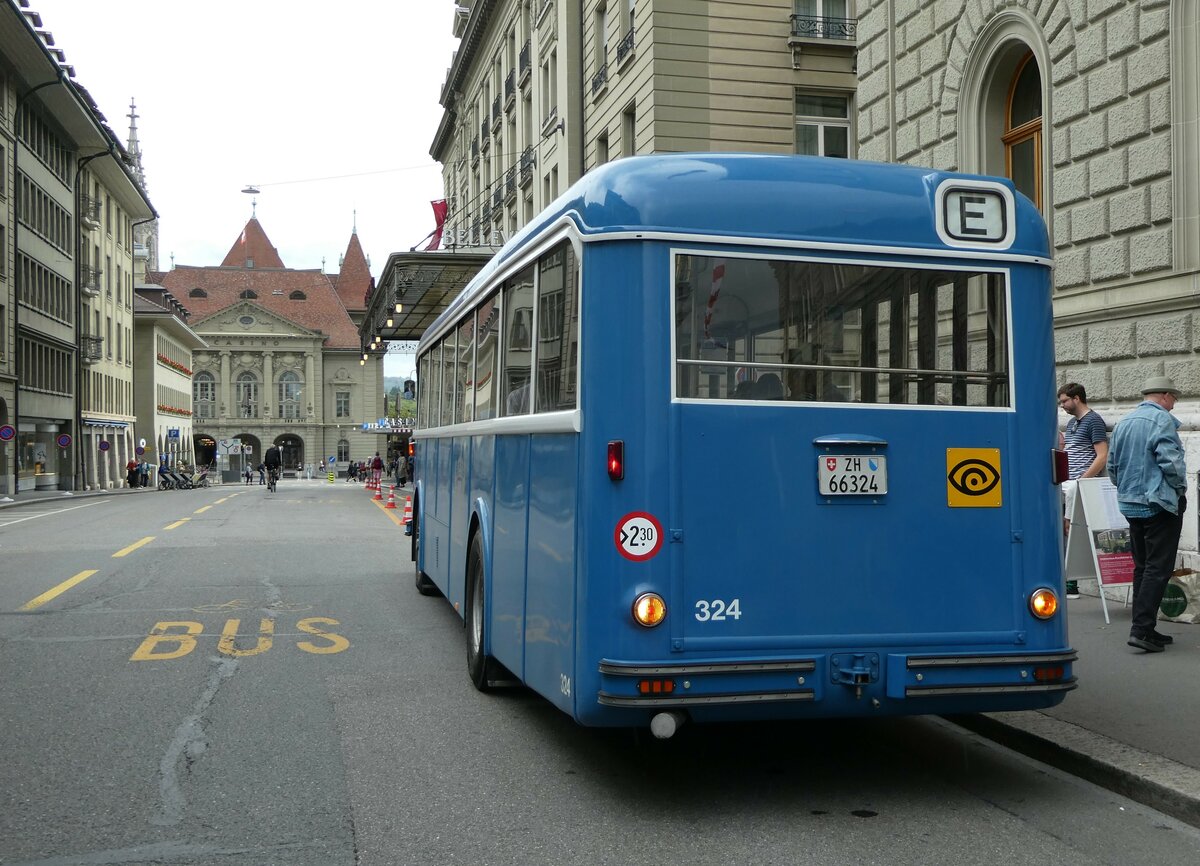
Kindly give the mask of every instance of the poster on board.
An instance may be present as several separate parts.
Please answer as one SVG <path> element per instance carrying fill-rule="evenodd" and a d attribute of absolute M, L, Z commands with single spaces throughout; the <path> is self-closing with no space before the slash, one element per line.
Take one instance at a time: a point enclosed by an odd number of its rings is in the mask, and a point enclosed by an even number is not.
<path fill-rule="evenodd" d="M 1116 486 L 1106 477 L 1079 479 L 1067 542 L 1066 561 L 1066 579 L 1071 580 L 1096 580 L 1105 615 L 1106 622 L 1110 622 L 1104 588 L 1124 586 L 1127 590 L 1126 605 L 1132 590 L 1134 564 L 1132 556 L 1129 524 L 1118 508 Z"/>

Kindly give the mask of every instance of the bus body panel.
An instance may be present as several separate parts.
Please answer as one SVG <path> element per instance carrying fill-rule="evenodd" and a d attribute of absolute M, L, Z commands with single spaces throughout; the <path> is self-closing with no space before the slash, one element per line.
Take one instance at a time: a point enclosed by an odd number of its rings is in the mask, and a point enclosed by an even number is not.
<path fill-rule="evenodd" d="M 525 678 L 526 591 L 526 553 L 528 533 L 529 463 L 530 437 L 525 435 L 495 436 L 494 452 L 496 485 L 494 508 L 493 554 L 490 567 L 492 608 L 490 625 L 492 652 L 516 677 Z"/>
<path fill-rule="evenodd" d="M 531 435 L 528 525 L 529 538 L 526 589 L 525 682 L 568 713 L 573 711 L 571 696 L 574 677 L 574 653 L 576 609 L 576 502 L 579 465 L 578 437 L 573 434 Z"/>

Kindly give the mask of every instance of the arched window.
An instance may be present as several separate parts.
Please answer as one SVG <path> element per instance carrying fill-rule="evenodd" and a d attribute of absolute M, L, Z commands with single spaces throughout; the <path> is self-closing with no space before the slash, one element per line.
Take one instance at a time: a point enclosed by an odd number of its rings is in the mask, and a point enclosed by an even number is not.
<path fill-rule="evenodd" d="M 189 297 L 196 298 L 207 298 L 208 296 L 207 292 L 201 288 L 193 288 L 189 293 Z"/>
<path fill-rule="evenodd" d="M 258 297 L 257 293 L 252 290 L 248 289 L 242 291 L 239 296 L 240 299 L 257 299 Z"/>
<path fill-rule="evenodd" d="M 306 295 L 303 291 L 295 290 L 289 294 L 289 299 L 294 300 L 306 300 Z"/>
<path fill-rule="evenodd" d="M 342 439 L 337 442 L 337 449 L 336 458 L 338 462 L 348 462 L 350 459 L 350 448 L 348 440 Z"/>
<path fill-rule="evenodd" d="M 259 414 L 258 408 L 259 398 L 259 382 L 253 373 L 243 371 L 236 379 L 237 418 L 257 418 Z"/>
<path fill-rule="evenodd" d="M 1026 195 L 1041 209 L 1042 141 L 1042 88 L 1040 72 L 1032 53 L 1028 53 L 1018 65 L 1011 81 L 1007 99 L 1003 140 L 1005 151 L 1005 173 L 1012 179 L 1018 190 Z"/>
<path fill-rule="evenodd" d="M 298 374 L 292 371 L 285 371 L 278 378 L 278 400 L 280 417 L 284 419 L 300 419 L 300 414 L 303 384 Z"/>
<path fill-rule="evenodd" d="M 194 416 L 199 419 L 210 419 L 215 417 L 215 379 L 212 373 L 201 371 L 196 374 L 193 380 L 193 404 Z"/>

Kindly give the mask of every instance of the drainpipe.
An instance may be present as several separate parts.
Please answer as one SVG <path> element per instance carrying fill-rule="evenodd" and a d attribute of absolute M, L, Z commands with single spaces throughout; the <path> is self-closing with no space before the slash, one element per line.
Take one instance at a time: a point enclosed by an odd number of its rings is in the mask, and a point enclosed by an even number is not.
<path fill-rule="evenodd" d="M 18 495 L 19 477 L 18 467 L 20 460 L 20 376 L 21 359 L 19 329 L 22 271 L 18 240 L 21 217 L 21 183 L 19 167 L 19 156 L 22 145 L 20 134 L 20 119 L 26 100 L 36 92 L 51 85 L 68 83 L 66 71 L 60 67 L 56 78 L 37 85 L 17 97 L 14 113 L 14 141 L 13 164 L 14 186 L 14 218 L 12 226 L 12 237 L 14 253 L 14 284 L 16 300 L 13 311 L 14 338 L 16 342 L 13 367 L 16 381 L 13 398 L 13 411 L 14 425 L 17 430 L 17 441 L 12 470 L 12 494 L 14 498 Z"/>
<path fill-rule="evenodd" d="M 86 459 L 83 444 L 82 406 L 84 373 L 82 334 L 83 325 L 82 258 L 80 249 L 81 241 L 78 236 L 76 240 L 74 278 L 76 293 L 76 315 L 75 320 L 77 349 L 76 353 L 75 406 L 76 451 L 77 455 L 74 489 L 82 491 L 86 480 Z M 115 146 L 111 141 L 108 149 L 79 159 L 73 183 L 74 189 L 76 223 L 78 227 L 82 193 L 79 182 L 85 166 L 93 160 L 114 153 Z"/>

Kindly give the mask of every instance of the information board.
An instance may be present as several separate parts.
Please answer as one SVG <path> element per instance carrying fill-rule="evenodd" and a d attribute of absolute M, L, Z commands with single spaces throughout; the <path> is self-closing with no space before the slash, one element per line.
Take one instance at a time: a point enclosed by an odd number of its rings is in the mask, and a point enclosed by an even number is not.
<path fill-rule="evenodd" d="M 1117 502 L 1117 489 L 1110 479 L 1103 477 L 1079 479 L 1072 513 L 1068 516 L 1071 522 L 1067 542 L 1066 565 L 1066 580 L 1096 579 L 1106 621 L 1110 622 L 1104 587 L 1125 586 L 1127 590 L 1126 605 L 1132 592 L 1133 564 L 1128 520 L 1120 513 Z"/>

